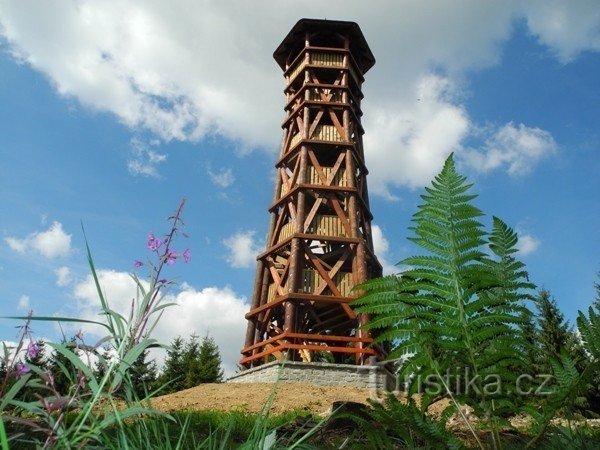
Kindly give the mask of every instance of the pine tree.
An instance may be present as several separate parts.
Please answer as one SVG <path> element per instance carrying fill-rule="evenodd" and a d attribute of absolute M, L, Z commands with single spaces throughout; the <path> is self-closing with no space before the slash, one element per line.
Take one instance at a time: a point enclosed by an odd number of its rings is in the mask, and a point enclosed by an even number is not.
<path fill-rule="evenodd" d="M 538 331 L 535 324 L 533 313 L 528 309 L 524 309 L 521 315 L 522 322 L 520 324 L 520 328 L 524 344 L 523 350 L 531 368 L 534 368 L 537 364 L 538 360 L 537 339 Z"/>
<path fill-rule="evenodd" d="M 96 380 L 100 381 L 105 375 L 109 364 L 110 364 L 112 358 L 112 354 L 109 347 L 104 347 L 101 355 L 96 364 L 94 369 L 94 373 Z"/>
<path fill-rule="evenodd" d="M 157 378 L 157 370 L 155 360 L 147 361 L 149 351 L 147 350 L 140 354 L 140 355 L 133 363 L 129 372 L 130 376 L 131 386 L 136 396 L 141 399 L 146 397 L 149 392 L 154 389 Z"/>
<path fill-rule="evenodd" d="M 208 333 L 204 338 L 200 347 L 199 364 L 199 378 L 201 383 L 218 383 L 222 382 L 223 376 L 223 371 L 221 367 L 221 359 L 219 349 L 213 338 L 208 335 Z"/>
<path fill-rule="evenodd" d="M 593 303 L 593 306 L 598 314 L 600 314 L 600 282 L 595 282 L 594 285 L 596 293 L 596 297 Z M 600 273 L 598 273 L 598 277 L 600 280 Z"/>
<path fill-rule="evenodd" d="M 541 353 L 544 358 L 544 365 L 548 365 L 552 359 L 559 359 L 561 352 L 566 348 L 569 341 L 569 326 L 557 305 L 556 301 L 551 296 L 548 290 L 542 289 L 539 293 L 537 301 L 538 310 L 539 342 Z"/>
<path fill-rule="evenodd" d="M 55 386 L 58 392 L 64 395 L 68 393 L 71 387 L 77 383 L 77 369 L 69 359 L 60 352 L 54 351 L 51 356 L 48 362 L 48 369 L 52 374 Z M 76 347 L 76 341 L 74 337 L 68 342 L 64 340 L 60 343 L 69 347 L 76 354 L 78 354 Z"/>
<path fill-rule="evenodd" d="M 190 336 L 190 340 L 186 343 L 183 362 L 185 373 L 184 383 L 185 389 L 196 386 L 202 382 L 200 375 L 200 345 L 199 338 L 195 333 Z"/>
<path fill-rule="evenodd" d="M 183 361 L 184 351 L 184 340 L 180 337 L 178 337 L 173 340 L 167 353 L 167 357 L 164 364 L 164 368 L 159 380 L 161 386 L 166 385 L 164 392 L 169 393 L 178 391 L 184 389 L 184 383 L 185 373 Z"/>

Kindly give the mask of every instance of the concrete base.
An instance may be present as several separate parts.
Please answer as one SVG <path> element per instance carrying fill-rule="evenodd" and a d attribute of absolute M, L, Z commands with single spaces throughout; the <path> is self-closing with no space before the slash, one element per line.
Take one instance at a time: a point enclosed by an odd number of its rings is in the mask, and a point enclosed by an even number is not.
<path fill-rule="evenodd" d="M 326 386 L 347 386 L 379 390 L 392 391 L 396 388 L 395 377 L 387 370 L 381 366 L 370 365 L 366 366 L 324 363 L 312 363 L 289 361 L 273 361 L 258 367 L 245 370 L 228 378 L 226 382 L 233 383 L 275 382 L 290 383 L 303 383 Z"/>

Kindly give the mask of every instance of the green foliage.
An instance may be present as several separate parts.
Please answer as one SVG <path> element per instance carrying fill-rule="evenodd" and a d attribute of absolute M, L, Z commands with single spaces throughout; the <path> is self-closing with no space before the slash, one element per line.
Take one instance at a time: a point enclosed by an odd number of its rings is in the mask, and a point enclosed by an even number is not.
<path fill-rule="evenodd" d="M 184 389 L 190 388 L 196 386 L 202 382 L 200 378 L 200 345 L 199 338 L 194 332 L 190 337 L 189 341 L 186 344 L 182 360 L 183 372 Z"/>
<path fill-rule="evenodd" d="M 160 384 L 164 385 L 164 392 L 168 393 L 190 388 L 203 383 L 217 383 L 222 381 L 223 375 L 219 350 L 213 338 L 207 334 L 200 343 L 198 336 L 194 332 L 186 343 L 180 336 L 176 338 L 168 349 L 163 372 L 160 377 Z"/>
<path fill-rule="evenodd" d="M 537 298 L 538 316 L 538 324 L 539 330 L 538 339 L 542 356 L 544 361 L 548 361 L 559 358 L 561 354 L 566 347 L 569 340 L 569 326 L 557 305 L 556 300 L 551 297 L 549 290 L 541 289 Z"/>
<path fill-rule="evenodd" d="M 596 313 L 591 306 L 588 311 L 589 317 L 587 317 L 580 311 L 577 321 L 578 328 L 585 348 L 592 358 L 593 362 L 598 363 L 600 360 L 600 313 Z"/>
<path fill-rule="evenodd" d="M 55 349 L 50 356 L 48 363 L 48 370 L 52 375 L 54 382 L 57 391 L 66 394 L 72 387 L 76 385 L 77 375 L 77 369 L 69 358 L 67 353 Z M 61 344 L 66 348 L 69 348 L 76 357 L 79 357 L 79 351 L 78 351 L 75 337 L 72 337 L 69 341 L 63 340 Z"/>
<path fill-rule="evenodd" d="M 176 337 L 167 349 L 167 357 L 165 361 L 163 371 L 159 379 L 161 385 L 165 386 L 163 392 L 167 393 L 174 392 L 184 389 L 185 384 L 185 380 L 184 376 L 185 372 L 183 359 L 184 355 L 184 340 L 180 337 Z"/>
<path fill-rule="evenodd" d="M 596 295 L 593 304 L 593 306 L 596 311 L 596 313 L 600 314 L 600 282 L 595 282 L 594 286 Z M 598 277 L 600 280 L 600 273 L 598 273 Z"/>
<path fill-rule="evenodd" d="M 222 382 L 223 376 L 223 371 L 221 367 L 221 359 L 218 347 L 213 338 L 207 334 L 204 338 L 200 346 L 199 359 L 198 357 L 199 365 L 198 371 L 200 383 L 218 383 Z"/>
<path fill-rule="evenodd" d="M 130 378 L 129 383 L 134 394 L 139 398 L 144 398 L 157 386 L 155 386 L 157 379 L 157 368 L 154 360 L 148 361 L 148 350 L 141 352 L 130 368 L 129 375 Z"/>
<path fill-rule="evenodd" d="M 392 394 L 389 394 L 384 403 L 370 401 L 371 411 L 367 417 L 356 414 L 342 416 L 352 419 L 356 424 L 360 434 L 364 434 L 368 439 L 370 448 L 384 449 L 405 448 L 452 449 L 461 449 L 465 448 L 464 444 L 446 429 L 446 415 L 439 420 L 437 420 L 425 414 L 423 407 L 419 407 L 413 398 L 409 398 L 405 403 Z"/>
<path fill-rule="evenodd" d="M 538 361 L 537 334 L 537 329 L 534 320 L 533 314 L 528 308 L 522 311 L 520 329 L 523 339 L 523 346 L 522 350 L 524 354 L 529 367 L 531 369 L 529 373 L 534 374 Z"/>
<path fill-rule="evenodd" d="M 410 267 L 399 275 L 372 280 L 360 286 L 366 294 L 354 303 L 360 312 L 371 314 L 373 318 L 368 327 L 378 332 L 378 341 L 387 341 L 394 346 L 389 358 L 408 356 L 400 371 L 401 376 L 417 379 L 433 376 L 442 381 L 442 373 L 457 378 L 467 373 L 475 379 L 474 388 L 468 395 L 456 388 L 463 382 L 442 383 L 442 393 L 451 397 L 455 403 L 459 401 L 470 405 L 480 417 L 488 418 L 487 424 L 496 434 L 500 416 L 515 409 L 511 393 L 506 390 L 490 393 L 483 389 L 483 380 L 491 376 L 498 377 L 500 386 L 514 385 L 516 374 L 528 369 L 528 361 L 520 350 L 528 346 L 518 326 L 523 322 L 524 302 L 531 298 L 526 292 L 534 287 L 528 280 L 523 264 L 515 259 L 517 239 L 516 233 L 498 218 L 494 218 L 492 229 L 487 236 L 479 219 L 484 214 L 470 202 L 477 196 L 469 192 L 472 185 L 466 183 L 466 178 L 458 174 L 451 155 L 422 197 L 423 201 L 414 215 L 411 240 L 426 253 L 407 258 L 398 264 Z M 410 383 L 410 393 L 415 392 L 421 383 Z M 486 242 L 492 255 L 485 254 Z"/>

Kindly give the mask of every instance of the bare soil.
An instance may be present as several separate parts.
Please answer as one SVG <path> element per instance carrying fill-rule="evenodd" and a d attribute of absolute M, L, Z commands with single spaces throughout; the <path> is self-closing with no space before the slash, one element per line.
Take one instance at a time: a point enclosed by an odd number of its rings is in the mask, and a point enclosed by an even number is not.
<path fill-rule="evenodd" d="M 273 383 L 224 383 L 220 384 L 203 384 L 196 387 L 152 399 L 153 408 L 166 412 L 186 410 L 215 410 L 230 411 L 235 410 L 253 413 L 259 412 L 267 402 L 274 388 Z M 278 414 L 285 412 L 303 410 L 318 414 L 325 414 L 329 413 L 334 402 L 339 401 L 346 401 L 366 404 L 371 395 L 369 389 L 337 386 L 319 386 L 307 384 L 287 384 L 281 383 L 276 388 L 275 397 L 271 407 L 271 413 Z"/>

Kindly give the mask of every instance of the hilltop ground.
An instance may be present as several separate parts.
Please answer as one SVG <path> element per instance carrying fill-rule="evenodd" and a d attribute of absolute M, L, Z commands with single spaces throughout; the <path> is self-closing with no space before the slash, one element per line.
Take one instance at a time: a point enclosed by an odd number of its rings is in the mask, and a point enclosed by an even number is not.
<path fill-rule="evenodd" d="M 271 383 L 223 383 L 221 384 L 203 384 L 196 387 L 152 399 L 152 405 L 159 410 L 168 412 L 183 410 L 219 410 L 226 411 L 237 410 L 249 412 L 259 412 L 267 401 L 275 386 Z M 277 386 L 275 398 L 271 409 L 272 413 L 277 414 L 294 410 L 303 410 L 318 414 L 324 414 L 329 413 L 334 402 L 339 401 L 348 401 L 366 404 L 370 394 L 369 389 L 348 387 L 330 386 L 318 386 L 307 384 L 281 384 Z"/>

